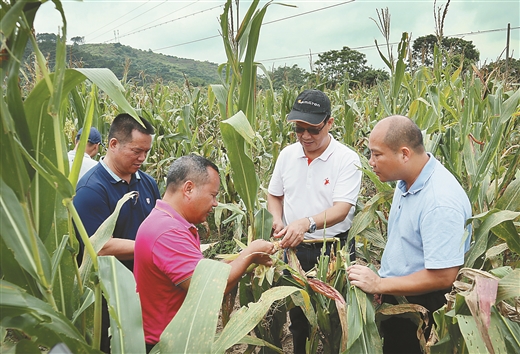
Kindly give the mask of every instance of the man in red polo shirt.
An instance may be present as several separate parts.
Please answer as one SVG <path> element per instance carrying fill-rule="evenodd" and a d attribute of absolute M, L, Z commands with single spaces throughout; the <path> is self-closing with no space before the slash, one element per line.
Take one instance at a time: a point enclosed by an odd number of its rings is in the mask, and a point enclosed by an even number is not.
<path fill-rule="evenodd" d="M 195 224 L 204 222 L 211 211 L 218 203 L 216 198 L 219 192 L 220 180 L 217 166 L 205 158 L 193 154 L 176 159 L 168 171 L 166 191 L 162 200 L 157 200 L 155 207 L 139 228 L 136 238 L 134 272 L 137 288 L 141 301 L 145 339 L 148 353 L 158 341 L 163 331 L 176 314 L 185 299 L 192 275 L 198 263 L 203 257 L 200 247 L 200 241 Z M 275 249 L 272 243 L 262 240 L 255 240 L 230 263 L 231 269 L 225 293 L 234 288 L 250 264 L 254 263 L 268 265 L 273 264 L 269 256 L 274 253 Z"/>

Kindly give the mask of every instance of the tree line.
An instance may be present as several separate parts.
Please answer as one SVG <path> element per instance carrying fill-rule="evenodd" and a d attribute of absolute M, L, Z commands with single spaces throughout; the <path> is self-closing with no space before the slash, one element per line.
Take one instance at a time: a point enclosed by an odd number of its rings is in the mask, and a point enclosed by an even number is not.
<path fill-rule="evenodd" d="M 114 72 L 119 79 L 131 79 L 143 83 L 146 79 L 183 84 L 187 82 L 193 86 L 205 86 L 219 81 L 216 71 L 217 64 L 192 60 L 189 64 L 181 62 L 191 60 L 166 56 L 148 51 L 137 50 L 119 43 L 88 45 L 84 44 L 84 37 L 77 36 L 70 39 L 74 43 L 69 46 L 69 64 L 78 67 L 105 67 Z M 297 65 L 289 66 L 280 66 L 267 71 L 267 75 L 258 75 L 258 88 L 269 88 L 271 84 L 276 91 L 284 87 L 322 86 L 332 89 L 346 82 L 351 87 L 372 87 L 378 82 L 389 80 L 389 73 L 382 69 L 376 69 L 367 64 L 366 55 L 345 45 L 342 49 L 328 51 L 320 54 L 309 72 Z M 473 70 L 480 60 L 480 52 L 472 42 L 459 38 L 439 38 L 432 34 L 416 38 L 409 50 L 409 70 L 417 70 L 420 66 L 433 67 L 434 52 L 436 47 L 448 53 L 444 58 L 444 66 L 449 65 L 455 68 L 462 66 L 462 71 Z M 505 60 L 488 63 L 481 67 L 482 75 L 498 74 L 514 82 L 520 82 L 520 60 L 510 59 L 507 74 L 505 70 Z M 43 54 L 48 58 L 50 66 L 54 62 L 56 35 L 51 33 L 41 33 L 36 35 L 37 41 Z M 112 50 L 93 50 L 88 46 L 112 47 Z M 159 59 L 155 60 L 144 59 L 144 56 L 159 58 L 160 56 L 168 58 L 169 63 Z M 29 59 L 33 47 L 28 44 L 24 58 Z"/>

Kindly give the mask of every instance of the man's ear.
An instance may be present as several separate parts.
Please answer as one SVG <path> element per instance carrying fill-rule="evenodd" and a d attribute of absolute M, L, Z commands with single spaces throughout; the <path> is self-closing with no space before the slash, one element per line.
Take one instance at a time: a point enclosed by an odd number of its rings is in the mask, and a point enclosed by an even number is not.
<path fill-rule="evenodd" d="M 403 162 L 408 162 L 406 161 L 410 160 L 412 152 L 408 147 L 404 146 L 405 147 L 401 147 L 401 158 Z"/>
<path fill-rule="evenodd" d="M 193 182 L 190 179 L 183 184 L 183 193 L 186 197 L 191 198 L 191 195 L 195 186 Z"/>
<path fill-rule="evenodd" d="M 115 138 L 111 138 L 108 143 L 107 146 L 107 148 L 115 148 L 117 146 L 118 142 L 119 141 Z"/>

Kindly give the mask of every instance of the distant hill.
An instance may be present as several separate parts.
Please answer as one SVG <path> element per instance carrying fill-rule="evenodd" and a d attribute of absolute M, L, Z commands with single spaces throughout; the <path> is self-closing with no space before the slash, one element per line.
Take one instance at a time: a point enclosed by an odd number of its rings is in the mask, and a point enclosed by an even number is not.
<path fill-rule="evenodd" d="M 73 67 L 96 68 L 108 68 L 120 79 L 122 80 L 126 64 L 128 67 L 127 80 L 134 80 L 149 83 L 156 79 L 161 79 L 165 83 L 172 82 L 182 86 L 186 79 L 194 86 L 204 86 L 214 83 L 220 83 L 217 72 L 218 64 L 206 61 L 202 62 L 194 60 L 165 55 L 133 48 L 119 43 L 101 44 L 79 44 L 67 45 L 67 58 Z M 55 55 L 55 37 L 44 34 L 37 36 L 39 49 L 48 60 L 50 68 L 54 67 Z M 29 42 L 26 51 L 26 61 L 32 53 L 32 47 Z"/>

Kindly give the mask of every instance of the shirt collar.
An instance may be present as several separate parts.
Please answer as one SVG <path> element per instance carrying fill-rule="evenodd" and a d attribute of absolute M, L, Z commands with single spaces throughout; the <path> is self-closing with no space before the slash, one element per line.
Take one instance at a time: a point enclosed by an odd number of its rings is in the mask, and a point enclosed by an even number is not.
<path fill-rule="evenodd" d="M 406 185 L 405 181 L 401 180 L 399 181 L 397 186 L 401 191 L 403 196 L 407 196 L 409 194 L 415 194 L 422 190 L 432 175 L 435 169 L 435 165 L 437 161 L 431 153 L 427 152 L 429 159 L 427 163 L 424 166 L 419 175 L 415 181 L 409 189 L 410 190 L 406 190 Z"/>
<path fill-rule="evenodd" d="M 112 171 L 109 167 L 104 161 L 104 157 L 100 158 L 99 162 L 111 176 L 116 182 L 118 182 L 122 181 L 122 179 Z M 139 180 L 141 179 L 139 173 L 139 171 L 136 171 L 135 176 L 137 180 Z"/>
<path fill-rule="evenodd" d="M 322 159 L 320 160 L 326 161 L 331 156 L 334 151 L 336 147 L 336 141 L 330 133 L 329 134 L 330 140 L 328 145 L 326 149 L 317 159 Z M 301 143 L 299 143 L 300 148 L 301 152 L 301 158 L 308 158 L 305 154 L 305 152 Z"/>
<path fill-rule="evenodd" d="M 171 205 L 166 202 L 162 200 L 157 200 L 156 202 L 155 209 L 160 210 L 166 213 L 171 217 L 180 221 L 180 223 L 186 227 L 194 237 L 199 238 L 198 231 L 197 227 L 194 225 L 190 223 L 179 214 Z"/>

